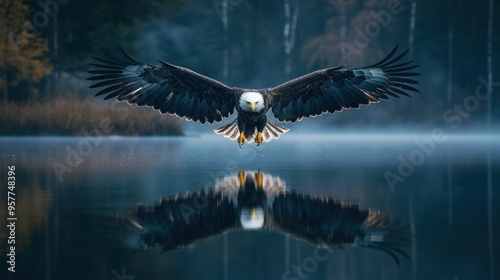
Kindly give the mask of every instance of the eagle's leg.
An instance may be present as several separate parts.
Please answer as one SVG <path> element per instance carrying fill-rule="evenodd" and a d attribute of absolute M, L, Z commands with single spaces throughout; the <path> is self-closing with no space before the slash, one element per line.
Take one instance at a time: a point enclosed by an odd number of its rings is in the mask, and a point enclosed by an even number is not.
<path fill-rule="evenodd" d="M 267 122 L 267 118 L 264 114 L 264 117 L 260 120 L 257 123 L 257 131 L 258 131 L 256 136 L 255 141 L 257 144 L 257 146 L 261 145 L 264 141 L 264 138 L 262 134 Z"/>
<path fill-rule="evenodd" d="M 245 133 L 244 135 L 246 125 L 245 124 L 244 120 L 238 114 L 237 124 L 238 122 L 238 128 L 240 132 L 240 134 L 238 138 L 238 143 L 240 148 L 241 148 L 241 144 L 242 146 L 245 142 L 246 144 L 246 140 Z"/>
<path fill-rule="evenodd" d="M 240 149 L 241 147 L 241 145 L 245 143 L 246 143 L 246 139 L 244 133 L 245 132 L 240 132 L 240 134 L 238 138 L 238 142 Z"/>
<path fill-rule="evenodd" d="M 256 138 L 257 146 L 258 146 L 264 142 L 263 136 L 261 132 L 258 132 Z"/>

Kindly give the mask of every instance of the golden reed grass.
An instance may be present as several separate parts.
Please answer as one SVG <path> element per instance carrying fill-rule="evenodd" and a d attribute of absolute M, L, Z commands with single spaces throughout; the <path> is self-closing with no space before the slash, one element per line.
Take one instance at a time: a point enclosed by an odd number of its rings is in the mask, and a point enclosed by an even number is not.
<path fill-rule="evenodd" d="M 183 134 L 179 119 L 153 111 L 149 108 L 140 108 L 123 104 L 101 104 L 91 99 L 82 100 L 75 97 L 59 97 L 52 100 L 39 103 L 18 104 L 14 103 L 0 103 L 0 135 L 43 136 L 79 136 L 98 127 L 103 119 L 109 120 L 110 125 L 113 135 L 152 136 L 179 135 Z"/>

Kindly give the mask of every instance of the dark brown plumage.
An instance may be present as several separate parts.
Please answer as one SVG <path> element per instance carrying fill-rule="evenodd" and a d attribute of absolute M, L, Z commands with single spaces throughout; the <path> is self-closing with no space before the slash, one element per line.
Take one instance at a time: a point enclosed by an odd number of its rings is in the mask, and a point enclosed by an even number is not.
<path fill-rule="evenodd" d="M 266 114 L 270 108 L 276 119 L 281 122 L 296 122 L 308 117 L 316 116 L 326 113 L 332 113 L 376 102 L 418 91 L 413 85 L 419 83 L 412 78 L 421 74 L 409 70 L 419 67 L 411 61 L 400 62 L 408 50 L 396 56 L 397 46 L 384 59 L 373 65 L 346 70 L 341 66 L 316 71 L 289 81 L 276 87 L 258 90 L 229 87 L 217 81 L 185 68 L 160 61 L 161 66 L 143 64 L 131 58 L 120 47 L 120 52 L 116 53 L 110 50 L 102 50 L 102 57 L 93 57 L 98 62 L 90 64 L 97 69 L 88 72 L 94 75 L 88 79 L 96 82 L 90 88 L 102 88 L 95 96 L 105 95 L 105 99 L 116 98 L 117 101 L 123 101 L 140 106 L 150 106 L 156 110 L 190 120 L 205 123 L 219 122 L 233 113 L 235 108 L 238 112 L 238 118 L 213 131 L 233 140 L 238 139 L 239 145 L 255 140 L 258 144 L 276 138 L 289 130 L 268 120 Z"/>

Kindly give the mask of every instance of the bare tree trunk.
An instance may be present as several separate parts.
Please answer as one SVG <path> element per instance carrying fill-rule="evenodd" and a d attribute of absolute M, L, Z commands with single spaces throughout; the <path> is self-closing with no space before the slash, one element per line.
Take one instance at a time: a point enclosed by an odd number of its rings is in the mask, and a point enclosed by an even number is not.
<path fill-rule="evenodd" d="M 488 78 L 487 76 L 488 91 L 490 95 L 490 102 L 487 103 L 487 120 L 488 126 L 491 126 L 492 116 L 492 109 L 493 97 L 491 94 L 493 90 L 492 85 L 493 70 L 492 69 L 492 59 L 493 29 L 493 8 L 494 10 L 493 4 L 493 0 L 489 0 L 489 11 L 488 28 L 488 32 L 487 55 L 487 68 Z"/>
<path fill-rule="evenodd" d="M 295 1 L 293 14 L 292 16 L 291 8 L 289 0 L 285 0 L 284 3 L 285 18 L 284 33 L 284 48 L 286 57 L 285 64 L 285 74 L 289 77 L 291 70 L 291 52 L 295 44 L 295 34 L 299 12 L 300 6 L 300 0 Z"/>
<path fill-rule="evenodd" d="M 345 8 L 345 0 L 339 0 L 340 6 L 341 21 L 342 21 L 340 32 L 340 36 L 341 46 L 345 46 L 345 39 L 347 28 L 347 18 Z M 346 51 L 344 47 L 341 47 L 342 59 L 343 63 L 347 63 L 347 58 Z"/>
<path fill-rule="evenodd" d="M 413 47 L 414 39 L 415 21 L 417 5 L 417 0 L 413 0 L 412 2 L 411 9 L 410 25 L 409 36 L 409 42 L 410 58 L 414 59 L 413 58 L 414 52 L 414 45 Z"/>
<path fill-rule="evenodd" d="M 452 94 L 453 66 L 454 68 L 453 59 L 453 37 L 454 33 L 453 28 L 453 0 L 448 0 L 450 14 L 449 17 L 448 44 L 448 58 L 447 89 L 447 100 L 448 106 L 451 106 Z M 448 208 L 448 225 L 450 229 L 453 224 L 453 191 L 451 182 L 452 176 L 451 162 L 450 155 L 450 149 L 448 149 L 447 162 L 447 172 Z"/>
<path fill-rule="evenodd" d="M 223 55 L 223 74 L 224 82 L 226 83 L 228 82 L 229 68 L 229 60 L 228 39 L 228 2 L 227 0 L 223 0 L 222 5 L 222 14 L 223 36 L 223 42 L 224 46 Z"/>
<path fill-rule="evenodd" d="M 229 71 L 229 60 L 228 37 L 228 0 L 222 0 L 222 16 L 223 38 L 223 43 L 224 47 L 223 52 L 223 78 L 225 83 L 229 82 L 228 81 Z M 223 235 L 223 279 L 226 280 L 228 279 L 228 237 L 226 231 Z"/>
<path fill-rule="evenodd" d="M 487 159 L 487 210 L 488 224 L 489 266 L 490 280 L 496 279 L 494 277 L 494 272 L 495 266 L 494 267 L 493 235 L 493 214 L 492 207 L 493 209 L 492 192 L 492 170 L 491 147 L 491 142 L 488 146 Z M 494 100 L 493 97 L 493 83 L 492 79 L 493 75 L 492 65 L 493 25 L 493 19 L 494 11 L 493 0 L 489 0 L 488 34 L 487 53 L 487 69 L 488 75 L 487 79 L 489 99 L 487 103 L 487 122 L 488 130 L 491 131 L 492 126 L 492 105 Z"/>

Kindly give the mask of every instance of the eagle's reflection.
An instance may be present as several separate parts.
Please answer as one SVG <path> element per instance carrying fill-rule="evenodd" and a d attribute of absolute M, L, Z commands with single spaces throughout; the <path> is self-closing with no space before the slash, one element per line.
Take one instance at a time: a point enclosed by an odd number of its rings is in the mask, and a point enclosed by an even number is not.
<path fill-rule="evenodd" d="M 137 209 L 125 214 L 118 214 L 118 222 L 121 229 L 125 228 L 131 238 L 133 245 L 145 249 L 157 247 L 167 251 L 191 245 L 201 240 L 227 231 L 244 230 L 268 230 L 281 232 L 320 246 L 346 245 L 379 249 L 387 253 L 399 264 L 398 256 L 410 257 L 398 247 L 406 243 L 401 229 L 389 227 L 389 218 L 376 210 L 361 210 L 358 205 L 335 201 L 332 197 L 299 194 L 292 191 L 287 191 L 284 182 L 278 177 L 267 175 L 261 172 L 248 172 L 240 171 L 237 175 L 229 176 L 217 181 L 215 190 L 193 192 L 173 197 L 163 197 L 159 204 L 146 206 L 141 204 Z"/>

